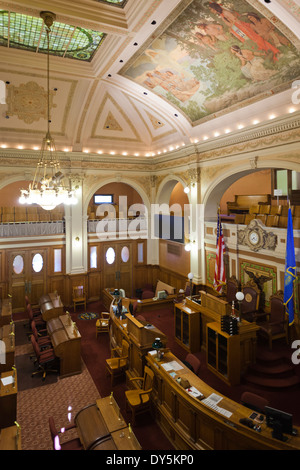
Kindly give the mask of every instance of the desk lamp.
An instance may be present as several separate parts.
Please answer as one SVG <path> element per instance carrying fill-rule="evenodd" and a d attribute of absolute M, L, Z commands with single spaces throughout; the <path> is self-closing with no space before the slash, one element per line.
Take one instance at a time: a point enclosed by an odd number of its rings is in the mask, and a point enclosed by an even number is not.
<path fill-rule="evenodd" d="M 160 350 L 163 348 L 163 345 L 160 338 L 158 337 L 159 338 L 155 338 L 154 343 L 153 341 L 152 347 L 157 350 L 157 360 L 160 360 L 162 356 L 162 354 Z"/>
<path fill-rule="evenodd" d="M 236 293 L 236 299 L 238 300 L 239 306 L 239 316 L 240 318 L 239 320 L 241 323 L 242 319 L 242 302 L 244 299 L 244 293 L 240 291 Z"/>

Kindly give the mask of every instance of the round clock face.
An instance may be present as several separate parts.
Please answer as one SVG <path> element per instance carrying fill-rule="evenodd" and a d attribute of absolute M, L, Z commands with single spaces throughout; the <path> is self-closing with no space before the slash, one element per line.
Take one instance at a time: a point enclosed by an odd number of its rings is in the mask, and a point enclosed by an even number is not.
<path fill-rule="evenodd" d="M 249 240 L 251 244 L 256 245 L 259 241 L 259 234 L 255 231 L 251 231 L 249 234 Z"/>

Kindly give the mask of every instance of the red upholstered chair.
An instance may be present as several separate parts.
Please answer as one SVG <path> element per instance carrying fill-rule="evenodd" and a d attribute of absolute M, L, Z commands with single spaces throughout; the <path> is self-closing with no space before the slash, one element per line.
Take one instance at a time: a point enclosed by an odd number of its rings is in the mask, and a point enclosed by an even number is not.
<path fill-rule="evenodd" d="M 288 345 L 288 332 L 287 317 L 285 309 L 283 291 L 278 291 L 270 297 L 270 313 L 266 314 L 267 320 L 259 323 L 260 328 L 259 333 L 268 339 L 269 349 L 272 350 L 272 341 L 276 339 L 285 338 Z"/>
<path fill-rule="evenodd" d="M 78 437 L 70 440 L 66 442 L 61 443 L 59 438 L 59 434 L 62 434 L 62 431 L 58 431 L 56 428 L 55 424 L 54 419 L 53 417 L 49 417 L 49 427 L 53 445 L 53 449 L 56 450 L 83 450 L 83 446 L 81 443 L 80 439 Z M 65 432 L 71 429 L 76 428 L 75 424 L 70 424 L 64 428 L 64 432 Z"/>
<path fill-rule="evenodd" d="M 143 291 L 141 298 L 142 300 L 145 299 L 153 298 L 155 294 L 154 293 L 153 291 Z"/>
<path fill-rule="evenodd" d="M 58 373 L 58 369 L 53 369 L 51 368 L 53 365 L 58 363 L 58 359 L 55 355 L 53 349 L 47 349 L 42 352 L 33 335 L 31 335 L 31 342 L 36 359 L 35 361 L 38 365 L 38 370 L 32 373 L 32 377 L 38 374 L 42 374 L 42 380 L 44 381 L 48 372 Z"/>
<path fill-rule="evenodd" d="M 185 362 L 186 365 L 190 365 L 192 369 L 191 370 L 197 375 L 199 374 L 201 366 L 201 363 L 199 359 L 194 355 L 190 353 L 186 356 L 184 363 Z"/>
<path fill-rule="evenodd" d="M 263 397 L 260 396 L 250 392 L 244 392 L 241 397 L 241 403 L 245 406 L 252 409 L 252 410 L 265 414 L 265 407 L 269 405 L 269 401 Z"/>
<path fill-rule="evenodd" d="M 41 350 L 48 348 L 52 348 L 51 337 L 46 334 L 47 332 L 47 330 L 41 330 L 38 332 L 36 328 L 35 323 L 33 320 L 31 324 L 32 333 L 38 345 Z"/>

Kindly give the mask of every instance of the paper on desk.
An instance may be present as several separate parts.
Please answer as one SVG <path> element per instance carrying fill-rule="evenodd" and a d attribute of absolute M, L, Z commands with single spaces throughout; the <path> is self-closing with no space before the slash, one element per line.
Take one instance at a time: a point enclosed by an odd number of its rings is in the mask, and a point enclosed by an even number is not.
<path fill-rule="evenodd" d="M 184 368 L 180 365 L 180 364 L 175 361 L 172 361 L 162 364 L 162 367 L 167 371 L 168 371 L 175 370 L 173 371 L 179 370 Z"/>
<path fill-rule="evenodd" d="M 157 354 L 157 350 L 150 350 L 152 351 L 148 351 L 148 352 L 150 355 L 154 355 Z"/>
<path fill-rule="evenodd" d="M 7 376 L 9 377 L 5 377 L 1 379 L 2 384 L 5 386 L 13 383 L 14 381 L 13 376 Z"/>
<path fill-rule="evenodd" d="M 190 387 L 186 389 L 188 393 L 194 397 L 196 397 L 196 398 L 200 396 L 203 396 L 203 394 L 193 386 Z"/>

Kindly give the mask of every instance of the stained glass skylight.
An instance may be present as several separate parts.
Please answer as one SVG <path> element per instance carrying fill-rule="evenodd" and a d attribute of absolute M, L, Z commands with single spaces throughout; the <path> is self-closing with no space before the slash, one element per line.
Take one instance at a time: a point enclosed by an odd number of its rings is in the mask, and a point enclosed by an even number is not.
<path fill-rule="evenodd" d="M 0 10 L 0 45 L 12 48 L 23 49 L 28 51 L 46 53 L 47 51 L 47 38 L 42 18 L 38 18 L 22 14 Z M 50 54 L 90 62 L 105 37 L 104 33 L 64 24 L 55 21 L 51 29 L 50 40 Z"/>

